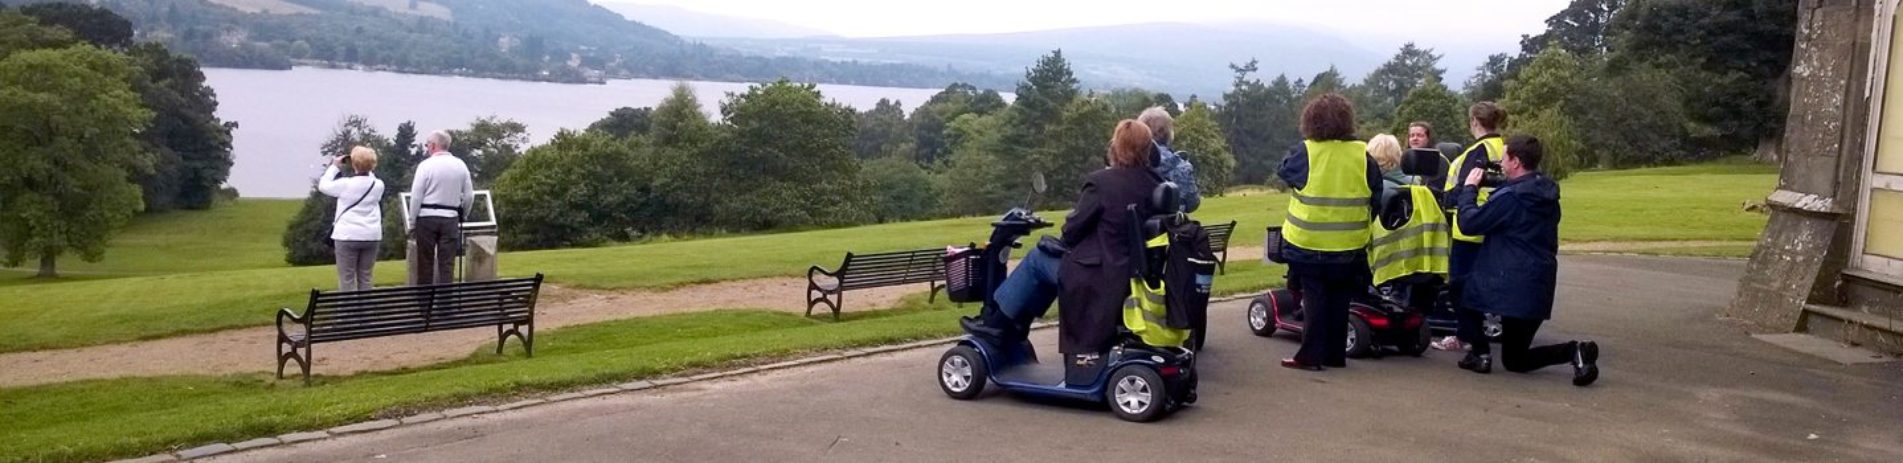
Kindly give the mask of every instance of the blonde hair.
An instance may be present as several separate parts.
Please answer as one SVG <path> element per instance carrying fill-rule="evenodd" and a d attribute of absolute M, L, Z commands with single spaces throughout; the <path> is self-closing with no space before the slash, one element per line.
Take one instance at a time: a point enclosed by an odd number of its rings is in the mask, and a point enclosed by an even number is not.
<path fill-rule="evenodd" d="M 1138 115 L 1137 120 L 1142 123 L 1152 131 L 1153 138 L 1158 142 L 1167 144 L 1173 140 L 1173 118 L 1162 106 L 1153 106 L 1144 110 Z"/>
<path fill-rule="evenodd" d="M 1401 156 L 1401 145 L 1395 136 L 1388 134 L 1379 134 L 1369 141 L 1367 147 L 1369 155 L 1373 157 L 1380 169 L 1384 172 L 1392 170 L 1400 164 Z"/>
<path fill-rule="evenodd" d="M 367 173 L 373 171 L 377 164 L 378 160 L 378 156 L 375 150 L 362 146 L 354 146 L 350 152 L 349 157 L 350 164 L 358 173 Z"/>
<path fill-rule="evenodd" d="M 1126 119 L 1118 123 L 1112 136 L 1108 156 L 1108 162 L 1111 167 L 1148 167 L 1152 148 L 1152 132 L 1148 126 L 1135 120 Z"/>

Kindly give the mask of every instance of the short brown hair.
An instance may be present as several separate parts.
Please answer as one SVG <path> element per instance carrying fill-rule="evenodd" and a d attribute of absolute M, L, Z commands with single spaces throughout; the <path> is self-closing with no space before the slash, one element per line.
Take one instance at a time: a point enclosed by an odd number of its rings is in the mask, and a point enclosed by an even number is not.
<path fill-rule="evenodd" d="M 1352 103 L 1340 94 L 1331 92 L 1319 96 L 1308 102 L 1303 111 L 1300 129 L 1304 138 L 1308 140 L 1325 141 L 1350 141 L 1357 140 L 1355 133 L 1355 120 Z"/>
<path fill-rule="evenodd" d="M 1434 135 L 1434 129 L 1431 123 L 1424 121 L 1415 121 L 1408 124 L 1408 128 L 1422 128 L 1429 139 L 1432 140 Z"/>
<path fill-rule="evenodd" d="M 375 150 L 362 146 L 354 146 L 349 154 L 349 160 L 352 167 L 359 173 L 367 173 L 374 170 L 378 161 L 378 155 Z"/>
<path fill-rule="evenodd" d="M 1539 139 L 1530 135 L 1515 135 L 1507 140 L 1505 144 L 1505 156 L 1513 157 L 1521 163 L 1525 170 L 1531 171 L 1539 169 L 1543 159 L 1543 146 Z"/>
<path fill-rule="evenodd" d="M 1508 119 L 1507 111 L 1496 103 L 1489 101 L 1483 101 L 1473 104 L 1470 108 L 1468 114 L 1471 120 L 1479 123 L 1482 128 L 1490 132 L 1497 131 L 1502 128 Z"/>
<path fill-rule="evenodd" d="M 1151 150 L 1153 149 L 1152 134 L 1148 126 L 1135 120 L 1127 119 L 1118 123 L 1111 138 L 1107 160 L 1111 167 L 1148 167 Z"/>

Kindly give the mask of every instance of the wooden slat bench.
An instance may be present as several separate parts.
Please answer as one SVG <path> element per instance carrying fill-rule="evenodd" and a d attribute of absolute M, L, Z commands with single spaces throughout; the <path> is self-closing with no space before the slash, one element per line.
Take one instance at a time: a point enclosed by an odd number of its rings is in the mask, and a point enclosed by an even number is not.
<path fill-rule="evenodd" d="M 814 308 L 823 304 L 829 306 L 835 319 L 839 318 L 844 291 L 881 287 L 925 283 L 930 287 L 929 301 L 935 301 L 936 293 L 943 288 L 944 275 L 943 248 L 866 254 L 848 253 L 836 270 L 829 271 L 817 266 L 811 267 L 808 272 L 809 286 L 807 291 L 808 305 L 806 314 L 810 317 Z"/>
<path fill-rule="evenodd" d="M 1213 225 L 1205 227 L 1205 231 L 1209 238 L 1211 251 L 1218 255 L 1218 267 L 1219 273 L 1226 274 L 1227 249 L 1231 237 L 1236 226 L 1236 221 L 1232 221 L 1226 224 Z"/>
<path fill-rule="evenodd" d="M 295 314 L 287 307 L 277 313 L 277 377 L 282 380 L 287 362 L 298 362 L 308 385 L 312 360 L 312 348 L 315 344 L 410 334 L 494 326 L 498 335 L 497 354 L 501 354 L 508 337 L 514 336 L 521 340 L 528 355 L 533 355 L 534 307 L 543 276 L 539 273 L 535 277 L 437 285 L 380 288 L 360 291 L 323 292 L 312 290 L 304 314 Z"/>

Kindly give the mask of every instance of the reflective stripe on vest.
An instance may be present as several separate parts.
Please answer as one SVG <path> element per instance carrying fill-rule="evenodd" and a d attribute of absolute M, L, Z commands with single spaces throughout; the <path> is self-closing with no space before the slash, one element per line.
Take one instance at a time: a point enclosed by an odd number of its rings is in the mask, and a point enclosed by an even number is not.
<path fill-rule="evenodd" d="M 1409 193 L 1413 209 L 1407 224 L 1397 230 L 1389 231 L 1377 224 L 1371 227 L 1373 239 L 1369 248 L 1369 263 L 1376 285 L 1398 278 L 1421 273 L 1447 275 L 1449 266 L 1450 228 L 1431 190 L 1423 186 L 1410 185 L 1401 187 Z"/>
<path fill-rule="evenodd" d="M 1289 243 L 1307 250 L 1330 252 L 1352 251 L 1365 248 L 1370 240 L 1369 226 L 1372 219 L 1370 205 L 1373 194 L 1369 186 L 1366 143 L 1358 141 L 1305 141 L 1309 169 L 1306 183 L 1303 188 L 1296 189 L 1289 201 L 1284 230 L 1284 239 Z"/>
<path fill-rule="evenodd" d="M 1476 142 L 1458 157 L 1453 162 L 1454 169 L 1458 169 L 1465 164 L 1468 155 L 1484 146 L 1490 161 L 1497 163 L 1503 160 L 1505 150 L 1504 139 L 1498 136 L 1490 136 Z M 1458 227 L 1457 211 L 1450 211 L 1451 220 L 1454 225 L 1453 234 L 1453 239 L 1464 242 L 1479 243 L 1483 241 L 1484 236 L 1464 234 Z M 1466 181 L 1465 176 L 1456 172 L 1448 177 L 1443 191 L 1451 192 Z M 1489 187 L 1481 187 L 1477 196 L 1476 205 L 1482 205 L 1487 202 L 1493 189 Z"/>

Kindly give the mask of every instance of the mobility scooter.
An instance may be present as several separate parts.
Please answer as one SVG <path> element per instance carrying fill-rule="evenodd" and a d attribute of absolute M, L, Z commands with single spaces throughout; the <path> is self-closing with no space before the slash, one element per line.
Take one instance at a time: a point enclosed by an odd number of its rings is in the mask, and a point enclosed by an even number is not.
<path fill-rule="evenodd" d="M 1159 342 L 1150 334 L 1140 335 L 1127 329 L 1133 308 L 1125 308 L 1126 329 L 1120 329 L 1119 341 L 1105 353 L 1066 357 L 1058 363 L 1041 363 L 1025 332 L 998 335 L 967 328 L 968 335 L 942 356 L 936 372 L 942 391 L 953 399 L 968 400 L 978 397 L 990 382 L 1011 393 L 1031 396 L 1106 403 L 1117 417 L 1132 422 L 1152 422 L 1196 400 L 1196 377 L 1193 352 L 1181 346 L 1188 334 L 1179 331 Z M 948 298 L 958 302 L 982 302 L 982 311 L 999 311 L 994 295 L 1006 277 L 1010 250 L 1019 247 L 1018 240 L 1032 231 L 1052 226 L 1028 209 L 1013 209 L 993 224 L 993 233 L 986 244 L 950 254 L 947 258 Z M 1143 231 L 1132 236 L 1157 236 L 1158 219 L 1133 221 Z M 1167 205 L 1175 195 L 1173 185 L 1165 184 L 1152 198 Z M 1155 263 L 1139 258 L 1138 273 L 1161 270 Z M 1134 207 L 1129 212 L 1136 219 Z"/>

